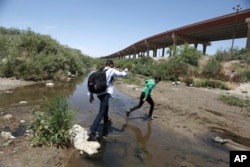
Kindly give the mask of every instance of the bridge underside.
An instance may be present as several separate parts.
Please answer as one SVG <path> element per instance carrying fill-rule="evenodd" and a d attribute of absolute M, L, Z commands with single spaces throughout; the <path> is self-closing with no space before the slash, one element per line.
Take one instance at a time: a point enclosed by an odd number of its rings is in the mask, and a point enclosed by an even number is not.
<path fill-rule="evenodd" d="M 161 33 L 144 39 L 133 44 L 126 48 L 115 53 L 109 55 L 101 58 L 123 58 L 127 56 L 132 56 L 134 57 L 144 55 L 149 55 L 149 51 L 153 50 L 153 57 L 157 57 L 156 56 L 157 49 L 162 49 L 162 56 L 164 56 L 165 48 L 170 48 L 175 45 L 175 46 L 182 45 L 185 43 L 192 44 L 197 48 L 198 44 L 201 44 L 203 47 L 203 54 L 206 54 L 206 47 L 210 45 L 211 42 L 216 41 L 232 39 L 233 40 L 239 38 L 247 38 L 246 48 L 250 48 L 250 9 L 242 11 L 234 13 L 211 19 L 193 24 L 182 27 Z"/>

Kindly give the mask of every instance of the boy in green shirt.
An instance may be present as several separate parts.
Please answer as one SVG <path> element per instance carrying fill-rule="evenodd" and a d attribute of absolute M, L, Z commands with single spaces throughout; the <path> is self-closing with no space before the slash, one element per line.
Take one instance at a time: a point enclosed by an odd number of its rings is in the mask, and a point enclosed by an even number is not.
<path fill-rule="evenodd" d="M 154 102 L 152 98 L 151 97 L 151 92 L 152 90 L 156 85 L 158 83 L 161 81 L 161 77 L 154 77 L 154 79 L 149 79 L 145 81 L 145 85 L 142 92 L 141 92 L 139 104 L 131 108 L 126 111 L 126 116 L 129 117 L 130 113 L 135 110 L 141 108 L 145 101 L 146 101 L 150 104 L 150 108 L 148 116 L 148 119 L 152 120 L 153 118 L 152 114 L 153 112 L 154 106 Z"/>

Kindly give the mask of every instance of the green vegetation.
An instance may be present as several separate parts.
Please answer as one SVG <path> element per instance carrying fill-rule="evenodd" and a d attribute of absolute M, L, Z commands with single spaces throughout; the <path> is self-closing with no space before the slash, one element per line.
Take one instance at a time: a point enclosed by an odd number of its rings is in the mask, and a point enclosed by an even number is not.
<path fill-rule="evenodd" d="M 179 80 L 179 77 L 183 77 L 187 75 L 189 67 L 197 67 L 199 59 L 202 57 L 200 52 L 196 51 L 197 50 L 187 45 L 183 45 L 176 53 L 175 56 L 170 57 L 168 60 L 162 60 L 157 62 L 152 59 L 154 58 L 144 56 L 139 59 L 123 59 L 115 60 L 115 63 L 117 67 L 121 68 L 125 68 L 125 67 L 129 68 L 131 72 L 138 74 L 140 74 L 146 76 L 150 76 L 161 75 L 162 79 L 165 80 L 172 80 L 174 81 Z"/>
<path fill-rule="evenodd" d="M 218 98 L 222 101 L 223 101 L 228 104 L 233 106 L 246 107 L 250 107 L 250 100 L 248 99 L 243 99 L 233 96 L 228 96 L 222 95 Z"/>
<path fill-rule="evenodd" d="M 51 79 L 56 80 L 60 79 L 65 78 L 69 75 L 82 75 L 91 65 L 91 58 L 87 56 L 82 54 L 79 50 L 69 48 L 69 47 L 61 45 L 55 40 L 53 40 L 50 36 L 38 34 L 30 30 L 31 29 L 26 30 L 8 29 L 0 27 L 0 45 L 1 49 L 0 54 L 0 77 L 16 77 L 17 79 L 32 80 L 36 81 L 41 80 L 46 80 Z"/>
<path fill-rule="evenodd" d="M 232 50 L 218 50 L 216 54 L 214 56 L 218 61 L 222 62 L 226 62 L 234 60 L 238 60 L 242 62 L 243 63 L 250 64 L 250 53 L 248 49 L 241 48 L 243 49 L 234 48 L 232 52 L 230 51 Z"/>
<path fill-rule="evenodd" d="M 46 103 L 45 107 L 41 109 L 39 108 L 34 109 L 34 117 L 29 128 L 32 131 L 33 135 L 31 141 L 35 146 L 39 145 L 46 145 L 69 146 L 70 144 L 70 139 L 69 130 L 71 127 L 71 122 L 73 118 L 75 113 L 74 110 L 70 109 L 68 104 L 66 100 L 61 97 L 56 97 Z"/>
<path fill-rule="evenodd" d="M 163 80 L 178 81 L 182 81 L 186 83 L 186 85 L 190 85 L 198 87 L 203 87 L 218 88 L 227 90 L 231 88 L 229 88 L 228 82 L 235 82 L 237 83 L 250 81 L 250 65 L 249 67 L 250 51 L 247 49 L 243 49 L 239 50 L 235 49 L 232 53 L 225 51 L 223 52 L 219 51 L 213 56 L 204 56 L 198 51 L 194 48 L 186 44 L 182 46 L 175 48 L 175 54 L 167 59 L 162 59 L 159 61 L 155 61 L 152 57 L 143 56 L 138 59 L 115 59 L 115 65 L 122 69 L 126 67 L 129 68 L 130 72 L 148 77 L 152 77 L 157 75 L 161 76 Z M 228 62 L 229 64 L 225 70 L 223 64 Z M 229 63 L 235 61 L 237 63 Z"/>
<path fill-rule="evenodd" d="M 1 48 L 0 55 L 0 77 L 14 77 L 18 79 L 31 80 L 35 81 L 52 79 L 53 80 L 61 80 L 66 79 L 68 75 L 73 75 L 77 76 L 86 73 L 92 67 L 99 69 L 105 67 L 105 59 L 94 59 L 88 56 L 82 54 L 79 50 L 70 48 L 59 44 L 58 42 L 47 35 L 42 35 L 34 32 L 29 29 L 27 30 L 7 29 L 0 26 L 0 44 Z M 138 59 L 116 59 L 114 60 L 116 67 L 123 69 L 125 67 L 129 69 L 130 73 L 137 74 L 147 77 L 152 77 L 157 75 L 161 76 L 163 80 L 178 81 L 183 81 L 188 85 L 209 87 L 216 88 L 229 89 L 221 82 L 246 82 L 250 80 L 250 51 L 247 49 L 240 49 L 234 48 L 233 52 L 230 50 L 220 50 L 213 56 L 203 56 L 201 52 L 197 51 L 195 48 L 186 44 L 182 46 L 173 46 L 171 51 L 173 52 L 169 58 L 156 61 L 152 57 L 143 56 Z M 223 64 L 231 61 L 235 61 L 237 63 L 232 63 L 225 72 Z M 135 76 L 129 79 L 123 79 L 127 82 L 138 82 Z"/>
<path fill-rule="evenodd" d="M 211 57 L 213 58 L 210 58 L 203 68 L 202 73 L 203 76 L 207 78 L 216 77 L 219 73 L 222 67 L 221 62 L 216 59 L 217 58 Z"/>
<path fill-rule="evenodd" d="M 202 87 L 213 88 L 217 88 L 225 90 L 229 90 L 229 89 L 228 85 L 224 82 L 218 80 L 208 79 L 197 79 L 199 80 L 195 80 L 193 83 L 193 86 L 198 87 Z"/>
<path fill-rule="evenodd" d="M 242 82 L 250 81 L 250 67 L 245 68 L 247 69 L 243 69 L 239 70 L 239 74 L 238 74 L 240 79 L 241 79 Z"/>

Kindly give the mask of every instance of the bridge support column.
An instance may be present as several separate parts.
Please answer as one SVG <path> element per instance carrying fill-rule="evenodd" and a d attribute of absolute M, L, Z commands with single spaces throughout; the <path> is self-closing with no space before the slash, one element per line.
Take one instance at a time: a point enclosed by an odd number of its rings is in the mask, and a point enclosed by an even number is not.
<path fill-rule="evenodd" d="M 173 56 L 172 55 L 173 50 L 172 47 L 169 47 L 169 57 Z"/>
<path fill-rule="evenodd" d="M 162 57 L 164 57 L 165 49 L 165 47 L 163 47 L 162 50 Z"/>
<path fill-rule="evenodd" d="M 247 37 L 246 48 L 250 49 L 250 18 L 246 18 L 246 22 L 248 25 Z"/>
<path fill-rule="evenodd" d="M 141 51 L 140 53 L 140 57 L 143 57 L 144 56 L 144 52 Z"/>
<path fill-rule="evenodd" d="M 205 44 L 203 44 L 203 55 L 206 55 L 206 51 L 207 45 Z"/>
<path fill-rule="evenodd" d="M 156 57 L 157 53 L 157 49 L 154 49 L 153 52 L 153 57 Z"/>
<path fill-rule="evenodd" d="M 149 57 L 149 49 L 147 49 L 147 57 Z"/>
<path fill-rule="evenodd" d="M 198 43 L 195 43 L 194 46 L 196 49 L 196 51 L 198 47 Z"/>

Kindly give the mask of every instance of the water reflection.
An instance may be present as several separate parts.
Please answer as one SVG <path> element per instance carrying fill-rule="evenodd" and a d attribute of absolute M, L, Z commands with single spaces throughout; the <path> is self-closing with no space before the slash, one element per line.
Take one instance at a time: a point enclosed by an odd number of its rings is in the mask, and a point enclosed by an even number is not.
<path fill-rule="evenodd" d="M 28 105 L 33 105 L 54 97 L 57 96 L 69 97 L 70 96 L 75 92 L 76 88 L 77 85 L 82 82 L 82 81 L 85 76 L 83 76 L 71 80 L 68 82 L 55 82 L 55 86 L 53 87 L 47 87 L 46 88 L 45 83 L 40 83 L 28 86 L 20 87 L 12 90 L 13 92 L 14 93 L 10 93 L 6 94 L 7 93 L 0 94 L 0 105 L 1 107 L 6 106 L 15 105 L 19 103 L 21 101 L 28 101 Z"/>
<path fill-rule="evenodd" d="M 136 136 L 137 142 L 136 152 L 136 156 L 141 160 L 152 160 L 152 156 L 150 152 L 147 149 L 146 145 L 148 140 L 149 140 L 151 133 L 151 121 L 148 121 L 147 124 L 147 131 L 145 135 L 144 136 L 141 130 L 141 129 L 136 126 L 127 123 L 126 126 L 129 130 L 133 131 L 135 136 Z"/>
<path fill-rule="evenodd" d="M 141 163 L 135 159 L 137 159 L 144 162 L 152 160 L 152 155 L 147 149 L 147 142 L 149 141 L 151 133 L 151 121 L 147 121 L 147 130 L 144 135 L 143 132 L 144 127 L 141 129 L 135 125 L 131 124 L 126 119 L 123 125 L 119 124 L 114 126 L 110 125 L 109 127 L 102 125 L 100 126 L 99 131 L 104 130 L 109 131 L 107 140 L 100 140 L 101 147 L 98 153 L 93 156 L 83 155 L 81 159 L 73 165 L 71 163 L 70 167 L 80 167 L 82 160 L 86 161 L 95 166 L 118 166 L 116 165 L 122 166 L 128 165 L 125 163 L 127 159 L 130 164 L 132 160 L 139 164 Z M 144 126 L 145 124 L 141 125 Z"/>

